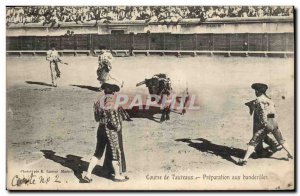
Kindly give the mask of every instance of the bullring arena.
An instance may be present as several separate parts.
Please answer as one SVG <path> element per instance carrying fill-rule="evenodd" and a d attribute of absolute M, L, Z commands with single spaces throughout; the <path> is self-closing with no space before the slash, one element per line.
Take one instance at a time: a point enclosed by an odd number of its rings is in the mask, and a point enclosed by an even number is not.
<path fill-rule="evenodd" d="M 25 52 L 20 55 L 9 52 L 6 59 L 7 79 L 7 129 L 6 133 L 8 174 L 7 185 L 12 189 L 20 188 L 14 175 L 29 176 L 33 172 L 40 186 L 21 184 L 22 189 L 59 189 L 94 190 L 112 189 L 117 190 L 131 189 L 140 190 L 159 189 L 163 190 L 208 189 L 224 189 L 224 182 L 227 189 L 289 189 L 294 187 L 294 160 L 285 161 L 286 154 L 283 150 L 267 158 L 252 157 L 246 166 L 240 167 L 234 162 L 243 157 L 252 134 L 252 117 L 244 103 L 256 98 L 250 87 L 252 83 L 259 82 L 267 83 L 269 87 L 268 94 L 275 103 L 280 129 L 293 150 L 294 140 L 294 57 L 284 57 L 284 52 L 275 57 L 245 56 L 243 51 L 239 56 L 200 54 L 196 56 L 183 53 L 179 56 L 166 54 L 162 56 L 160 51 L 147 56 L 143 53 L 132 56 L 114 57 L 112 75 L 125 82 L 121 93 L 132 95 L 137 93 L 148 94 L 145 86 L 135 87 L 137 83 L 158 73 L 167 73 L 178 89 L 188 87 L 190 94 L 196 95 L 197 110 L 188 110 L 184 116 L 172 110 L 170 121 L 159 123 L 161 113 L 154 113 L 133 117 L 131 121 L 123 121 L 123 139 L 129 180 L 121 184 L 102 177 L 102 159 L 94 171 L 93 182 L 89 184 L 80 182 L 87 169 L 89 161 L 95 150 L 98 123 L 94 121 L 93 106 L 96 97 L 100 95 L 96 72 L 98 65 L 96 55 L 76 54 L 62 53 L 62 59 L 70 65 L 60 65 L 61 75 L 57 88 L 51 86 L 50 68 L 44 54 L 33 55 Z M 238 176 L 242 178 L 238 180 L 226 180 L 226 176 Z"/>

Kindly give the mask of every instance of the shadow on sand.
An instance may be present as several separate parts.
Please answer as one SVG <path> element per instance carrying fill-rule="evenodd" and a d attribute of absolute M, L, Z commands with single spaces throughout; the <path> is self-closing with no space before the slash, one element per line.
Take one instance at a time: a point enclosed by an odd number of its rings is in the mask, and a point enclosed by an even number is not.
<path fill-rule="evenodd" d="M 81 160 L 83 158 L 78 156 L 72 155 L 66 155 L 66 157 L 63 157 L 55 155 L 55 152 L 51 150 L 41 150 L 41 151 L 44 155 L 45 158 L 53 161 L 60 164 L 65 167 L 69 168 L 70 169 L 74 172 L 74 174 L 78 179 L 80 184 L 81 183 L 86 183 L 85 179 L 84 181 L 82 175 L 83 171 L 87 171 L 89 163 Z M 93 173 L 93 174 L 99 177 L 110 179 L 109 178 L 106 173 L 101 166 L 98 165 L 94 168 Z"/>
<path fill-rule="evenodd" d="M 96 92 L 100 92 L 99 87 L 96 87 L 84 85 L 69 85 L 72 86 L 77 87 L 90 90 Z"/>
<path fill-rule="evenodd" d="M 156 117 L 154 117 L 154 115 L 162 113 L 160 107 L 154 106 L 150 106 L 149 109 L 145 109 L 146 106 L 144 105 L 140 106 L 135 106 L 131 108 L 133 109 L 125 109 L 125 110 L 128 114 L 130 118 L 143 118 L 151 120 L 155 122 L 160 123 L 160 117 L 162 116 Z M 144 109 L 139 109 L 139 107 L 141 107 Z"/>
<path fill-rule="evenodd" d="M 28 81 L 24 81 L 29 84 L 34 84 L 39 85 L 48 86 L 52 87 L 52 84 L 50 84 L 42 82 Z"/>
<path fill-rule="evenodd" d="M 215 144 L 210 141 L 207 140 L 202 138 L 194 139 L 182 138 L 184 139 L 177 139 L 174 141 L 184 142 L 188 144 L 188 146 L 192 147 L 202 152 L 204 152 L 218 156 L 219 156 L 222 158 L 235 164 L 237 164 L 237 160 L 235 160 L 231 157 L 242 158 L 244 157 L 246 151 L 238 148 L 230 147 L 222 145 Z"/>

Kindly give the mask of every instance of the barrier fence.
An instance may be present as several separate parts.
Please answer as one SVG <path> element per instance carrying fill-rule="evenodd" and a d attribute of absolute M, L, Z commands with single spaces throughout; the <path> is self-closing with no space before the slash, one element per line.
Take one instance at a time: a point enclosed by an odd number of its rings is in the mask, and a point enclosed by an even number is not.
<path fill-rule="evenodd" d="M 13 37 L 7 36 L 6 45 L 7 52 L 12 51 L 44 51 L 50 49 L 51 43 L 56 43 L 58 50 L 68 50 L 77 51 L 84 50 L 93 52 L 103 46 L 112 50 L 135 50 L 133 51 L 146 50 L 173 51 L 251 51 L 294 52 L 294 33 L 251 33 L 229 34 L 182 34 L 160 33 L 148 33 L 132 34 L 107 34 L 103 35 L 93 34 L 83 34 L 71 36 L 23 36 Z"/>

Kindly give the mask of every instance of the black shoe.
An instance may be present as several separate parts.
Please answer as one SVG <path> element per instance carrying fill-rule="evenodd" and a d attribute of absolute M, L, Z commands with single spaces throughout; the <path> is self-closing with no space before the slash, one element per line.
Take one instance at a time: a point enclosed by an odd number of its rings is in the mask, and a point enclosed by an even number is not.
<path fill-rule="evenodd" d="M 92 179 L 89 179 L 89 178 L 85 176 L 83 179 L 83 181 L 87 183 L 91 183 L 92 181 Z"/>
<path fill-rule="evenodd" d="M 239 159 L 239 162 L 238 160 L 237 165 L 242 166 L 246 165 L 247 163 L 247 161 Z"/>
<path fill-rule="evenodd" d="M 113 178 L 112 181 L 117 182 L 124 182 L 129 180 L 129 179 L 126 175 L 124 179 L 119 179 Z"/>

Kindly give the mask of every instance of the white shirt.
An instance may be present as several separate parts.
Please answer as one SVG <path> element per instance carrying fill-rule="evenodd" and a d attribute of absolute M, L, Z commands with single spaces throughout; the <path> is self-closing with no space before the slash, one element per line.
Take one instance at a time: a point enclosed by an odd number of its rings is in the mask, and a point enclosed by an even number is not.
<path fill-rule="evenodd" d="M 60 61 L 60 57 L 57 51 L 55 50 L 49 50 L 47 51 L 47 55 L 46 59 L 49 61 Z"/>
<path fill-rule="evenodd" d="M 256 102 L 256 107 L 254 115 L 256 115 L 258 120 L 262 124 L 266 123 L 268 119 L 268 114 L 275 114 L 275 105 L 273 101 L 264 95 L 260 95 L 262 96 L 257 97 Z"/>
<path fill-rule="evenodd" d="M 110 64 L 112 62 L 113 58 L 112 54 L 109 52 L 105 51 L 104 53 L 98 56 L 98 60 L 99 64 L 103 62 L 104 61 L 108 61 Z"/>

